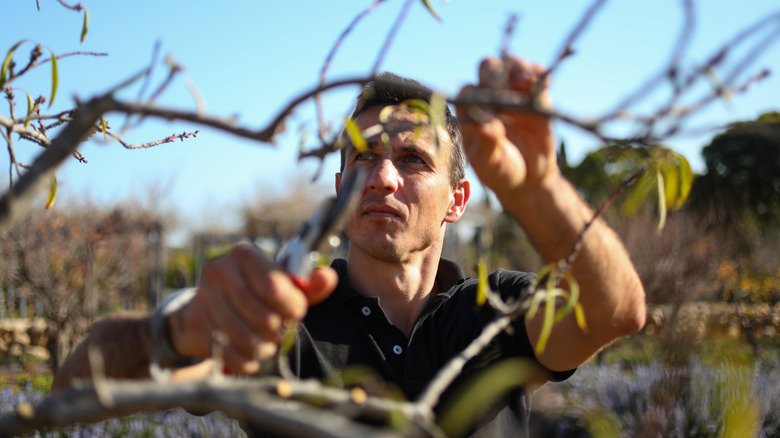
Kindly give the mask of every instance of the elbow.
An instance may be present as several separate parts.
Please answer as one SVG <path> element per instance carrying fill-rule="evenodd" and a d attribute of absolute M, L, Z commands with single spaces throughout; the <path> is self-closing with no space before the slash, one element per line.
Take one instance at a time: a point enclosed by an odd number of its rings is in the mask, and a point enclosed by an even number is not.
<path fill-rule="evenodd" d="M 647 308 L 644 289 L 638 278 L 635 285 L 627 295 L 626 306 L 624 312 L 624 317 L 622 318 L 621 331 L 623 336 L 627 336 L 641 331 L 645 326 L 647 315 Z"/>

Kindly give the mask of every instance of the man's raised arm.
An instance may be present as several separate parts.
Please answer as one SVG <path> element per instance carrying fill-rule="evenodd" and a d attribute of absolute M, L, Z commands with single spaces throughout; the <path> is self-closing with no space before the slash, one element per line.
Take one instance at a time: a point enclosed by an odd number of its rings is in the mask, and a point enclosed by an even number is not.
<path fill-rule="evenodd" d="M 465 148 L 473 167 L 483 183 L 493 190 L 502 204 L 521 224 L 546 263 L 560 261 L 568 256 L 593 213 L 569 182 L 564 179 L 556 162 L 556 145 L 550 116 L 528 112 L 461 107 L 458 112 L 462 122 Z M 585 312 L 587 330 L 580 329 L 572 314 L 554 327 L 546 348 L 538 358 L 543 365 L 554 371 L 563 371 L 577 367 L 614 339 L 636 332 L 643 327 L 646 314 L 644 291 L 639 278 L 624 247 L 615 234 L 602 220 L 598 218 L 585 234 L 581 248 L 571 266 L 571 271 L 581 289 L 579 300 Z M 502 59 L 492 58 L 484 61 L 480 67 L 478 87 L 465 87 L 460 96 L 466 99 L 481 90 L 508 91 L 529 97 L 544 74 L 544 68 L 516 58 Z M 527 330 L 533 344 L 539 337 L 543 315 L 541 311 L 527 323 Z M 537 103 L 543 110 L 552 109 L 547 89 L 548 83 L 540 85 Z"/>

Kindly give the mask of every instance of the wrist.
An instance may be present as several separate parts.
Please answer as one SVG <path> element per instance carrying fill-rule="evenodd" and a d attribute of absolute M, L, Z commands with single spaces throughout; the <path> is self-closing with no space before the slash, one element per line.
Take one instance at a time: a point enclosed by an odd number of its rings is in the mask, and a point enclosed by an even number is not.
<path fill-rule="evenodd" d="M 177 311 L 189 302 L 194 295 L 196 289 L 188 289 L 178 293 L 167 300 L 156 310 L 149 320 L 153 350 L 152 351 L 151 367 L 179 368 L 193 365 L 203 359 L 187 357 L 180 354 L 176 348 L 173 335 L 173 329 L 179 329 L 174 317 Z"/>

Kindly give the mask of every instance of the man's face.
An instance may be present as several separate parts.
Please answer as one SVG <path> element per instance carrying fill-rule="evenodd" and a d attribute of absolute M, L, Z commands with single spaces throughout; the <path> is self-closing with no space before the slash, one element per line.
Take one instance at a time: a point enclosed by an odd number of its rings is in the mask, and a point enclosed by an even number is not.
<path fill-rule="evenodd" d="M 389 134 L 389 142 L 383 143 L 378 136 L 368 141 L 368 150 L 359 153 L 352 145 L 346 152 L 344 175 L 363 167 L 368 174 L 356 210 L 345 222 L 345 231 L 350 240 L 353 251 L 361 251 L 374 258 L 393 263 L 406 261 L 415 254 L 434 248 L 439 248 L 444 236 L 445 224 L 456 221 L 463 213 L 468 196 L 468 181 L 463 181 L 456 187 L 452 187 L 449 180 L 450 142 L 446 130 L 439 127 L 440 147 L 436 145 L 430 127 L 426 126 L 416 132 L 412 129 Z M 356 120 L 362 130 L 377 124 L 381 107 L 370 107 L 362 112 Z M 415 120 L 410 116 L 401 120 L 411 122 Z M 337 189 L 340 185 L 341 175 L 337 175 Z"/>

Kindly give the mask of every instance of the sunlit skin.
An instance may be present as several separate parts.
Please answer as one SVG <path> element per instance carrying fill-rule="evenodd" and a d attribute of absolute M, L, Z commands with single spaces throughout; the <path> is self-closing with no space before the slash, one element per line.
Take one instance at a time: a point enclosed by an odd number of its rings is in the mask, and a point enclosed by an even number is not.
<path fill-rule="evenodd" d="M 353 286 L 367 294 L 381 298 L 382 306 L 391 321 L 408 334 L 427 298 L 436 287 L 434 280 L 447 223 L 451 223 L 462 217 L 470 192 L 469 181 L 463 180 L 454 186 L 450 182 L 450 146 L 448 134 L 440 127 L 439 137 L 442 143 L 437 146 L 430 126 L 417 130 L 407 130 L 390 134 L 388 145 L 377 138 L 369 139 L 368 150 L 360 151 L 351 146 L 346 155 L 344 175 L 362 168 L 368 173 L 356 210 L 345 222 L 345 231 L 350 240 L 348 274 Z M 363 111 L 355 120 L 364 129 L 377 124 L 382 107 L 372 107 Z M 340 186 L 342 175 L 336 174 L 337 191 Z M 399 121 L 414 122 L 412 115 Z"/>

